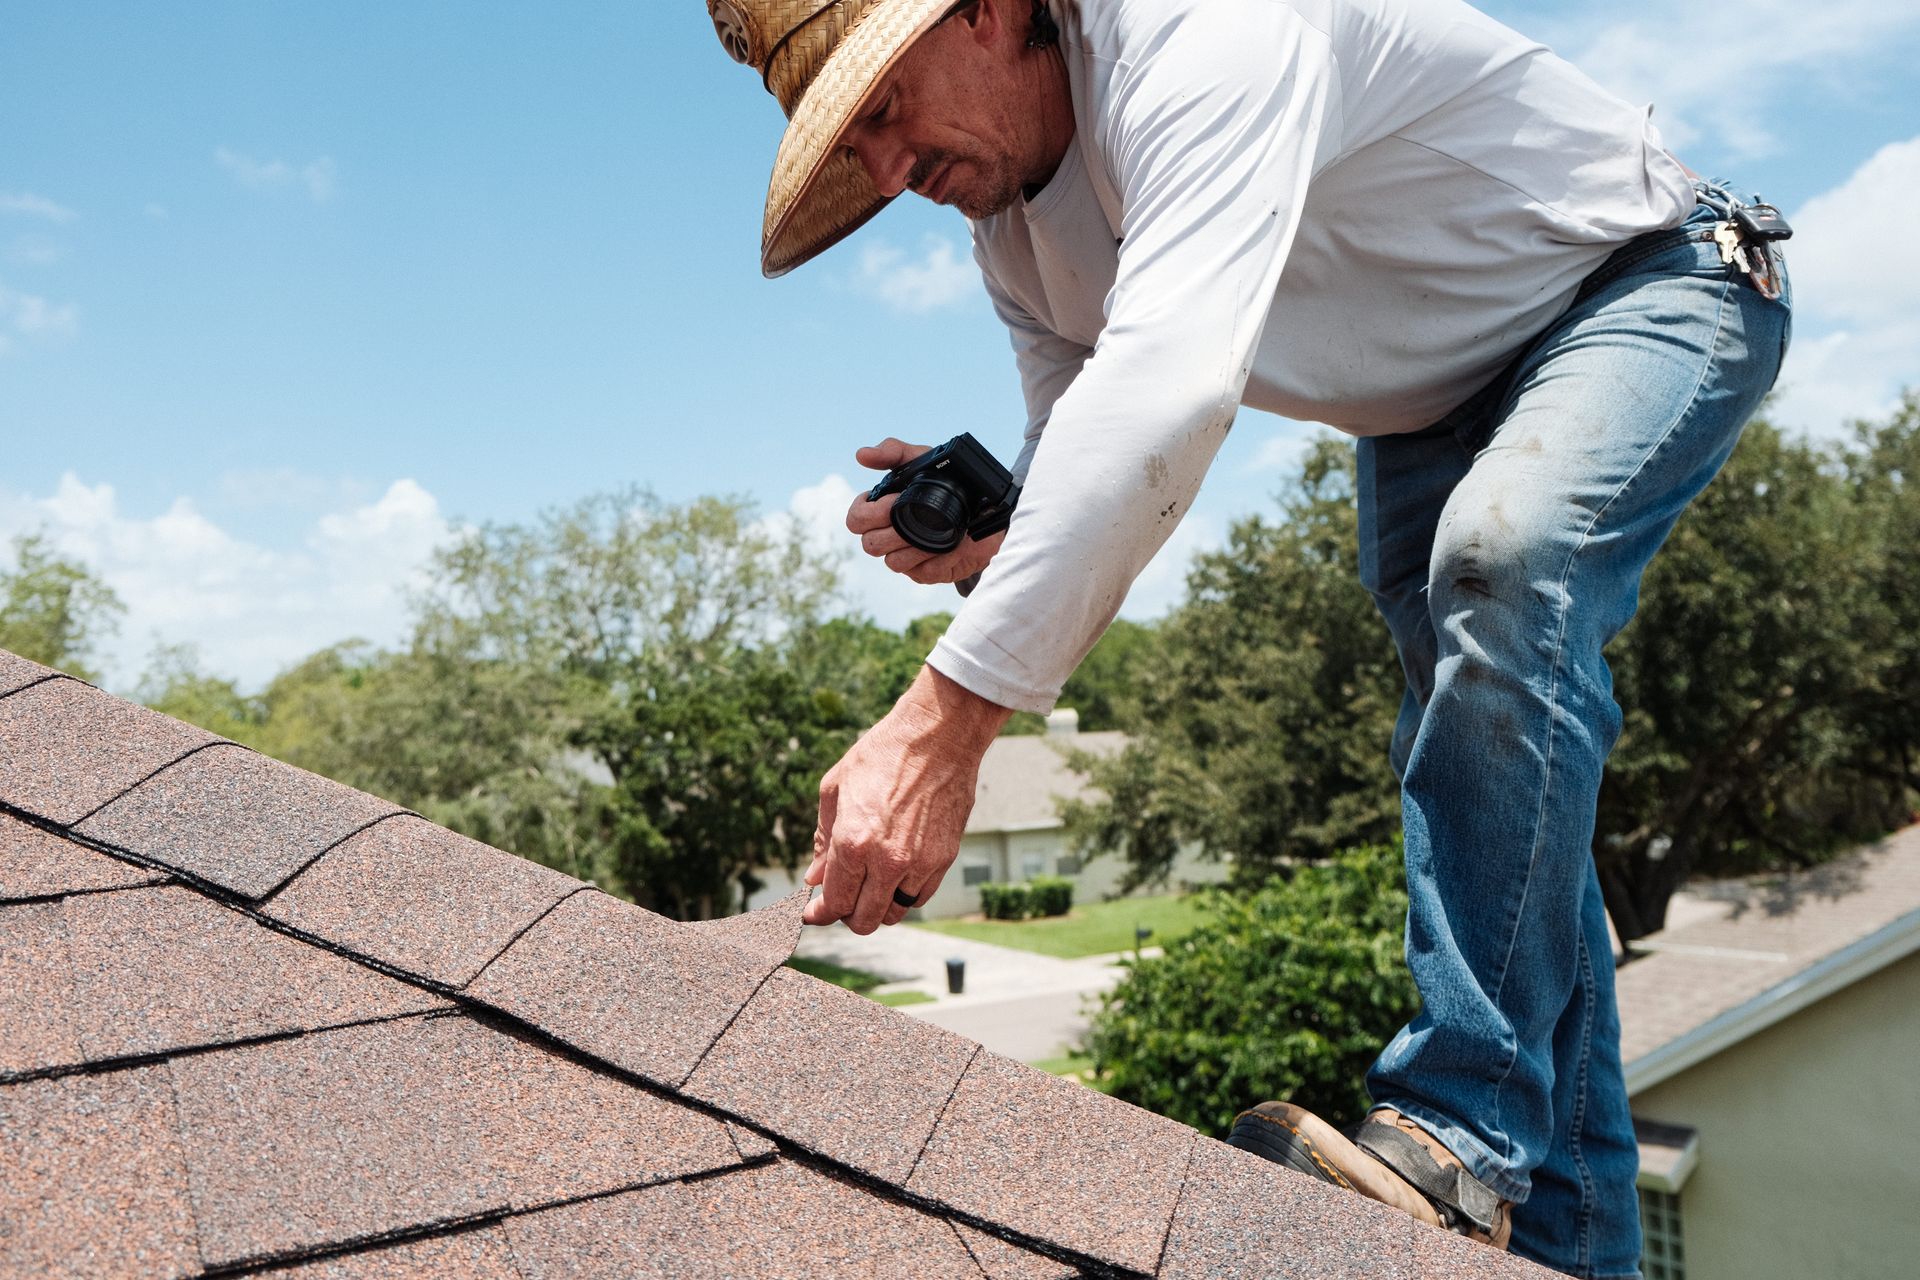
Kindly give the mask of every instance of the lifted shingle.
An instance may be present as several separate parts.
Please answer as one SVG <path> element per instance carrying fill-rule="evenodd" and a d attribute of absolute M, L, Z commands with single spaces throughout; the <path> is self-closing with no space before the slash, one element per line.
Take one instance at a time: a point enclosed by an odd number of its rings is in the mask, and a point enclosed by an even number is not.
<path fill-rule="evenodd" d="M 759 910 L 713 920 L 689 923 L 685 927 L 698 936 L 730 946 L 769 968 L 783 963 L 794 953 L 803 925 L 801 915 L 812 892 L 811 888 L 804 887 Z"/>
<path fill-rule="evenodd" d="M 110 857 L 8 816 L 0 814 L 0 901 L 111 889 L 158 882 L 165 874 Z"/>
<path fill-rule="evenodd" d="M 677 923 L 594 890 L 574 895 L 552 911 L 489 966 L 467 993 L 615 1066 L 670 1087 L 678 1087 L 774 966 L 700 937 Z"/>
<path fill-rule="evenodd" d="M 164 1069 L 156 1067 L 0 1086 L 0 1224 L 0 1274 L 24 1277 L 174 1277 L 198 1271 L 175 1110 Z"/>
<path fill-rule="evenodd" d="M 220 740 L 201 729 L 120 700 L 78 681 L 64 678 L 43 682 L 0 700 L 0 802 L 68 827 L 156 771 L 198 747 Z"/>
<path fill-rule="evenodd" d="M 887 1182 L 904 1183 L 943 1106 L 979 1046 L 933 1025 L 906 1018 L 863 996 L 783 967 L 774 971 L 683 1086 L 683 1092 L 743 1118 L 830 1159 Z M 796 1052 L 797 1045 L 823 1045 L 820 1052 Z"/>
<path fill-rule="evenodd" d="M 262 908 L 264 914 L 346 950 L 455 988 L 462 987 L 555 902 L 582 886 L 570 877 L 456 834 L 417 817 L 405 816 L 384 820 L 341 843 L 300 874 Z"/>
<path fill-rule="evenodd" d="M 221 744 L 193 754 L 137 786 L 82 823 L 78 832 L 254 899 L 264 897 L 328 847 L 378 819 L 404 811 L 398 806 L 237 746 Z"/>
<path fill-rule="evenodd" d="M 1151 1273 L 1157 1264 L 1196 1132 L 1185 1126 L 1102 1095 L 1078 1084 L 982 1051 L 963 1075 L 906 1188 L 976 1218 L 1131 1271 Z"/>

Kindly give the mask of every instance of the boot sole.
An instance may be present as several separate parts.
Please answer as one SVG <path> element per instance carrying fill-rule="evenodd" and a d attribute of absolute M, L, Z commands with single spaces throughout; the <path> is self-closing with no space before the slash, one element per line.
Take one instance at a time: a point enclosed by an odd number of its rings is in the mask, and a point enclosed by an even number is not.
<path fill-rule="evenodd" d="M 1227 1139 L 1229 1145 L 1248 1151 L 1302 1174 L 1352 1191 L 1356 1189 L 1302 1130 L 1282 1117 L 1250 1109 L 1237 1117 Z"/>
<path fill-rule="evenodd" d="M 1280 1164 L 1296 1172 L 1386 1204 L 1430 1226 L 1443 1226 L 1437 1212 L 1426 1198 L 1391 1169 L 1367 1153 L 1325 1121 L 1296 1105 L 1269 1101 L 1238 1115 L 1227 1139 L 1229 1144 Z"/>

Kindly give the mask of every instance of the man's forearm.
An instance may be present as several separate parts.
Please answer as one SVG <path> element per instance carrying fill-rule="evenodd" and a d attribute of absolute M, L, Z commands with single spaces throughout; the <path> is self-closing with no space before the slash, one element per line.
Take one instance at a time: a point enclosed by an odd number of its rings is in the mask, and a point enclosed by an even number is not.
<path fill-rule="evenodd" d="M 979 759 L 1012 715 L 1012 709 L 993 702 L 969 690 L 947 676 L 926 665 L 902 697 L 897 707 L 916 736 L 925 734 L 935 739 L 928 746 L 940 751 L 965 752 L 974 762 Z"/>

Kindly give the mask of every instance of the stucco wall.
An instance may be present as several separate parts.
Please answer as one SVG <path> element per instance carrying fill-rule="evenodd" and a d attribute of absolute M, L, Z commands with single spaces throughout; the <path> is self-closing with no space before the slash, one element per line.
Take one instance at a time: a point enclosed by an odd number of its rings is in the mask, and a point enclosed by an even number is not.
<path fill-rule="evenodd" d="M 1681 1193 L 1687 1280 L 1909 1280 L 1920 1275 L 1920 955 L 1912 955 L 1633 1098 L 1633 1111 L 1646 1118 L 1694 1126 L 1700 1133 L 1700 1162 Z"/>

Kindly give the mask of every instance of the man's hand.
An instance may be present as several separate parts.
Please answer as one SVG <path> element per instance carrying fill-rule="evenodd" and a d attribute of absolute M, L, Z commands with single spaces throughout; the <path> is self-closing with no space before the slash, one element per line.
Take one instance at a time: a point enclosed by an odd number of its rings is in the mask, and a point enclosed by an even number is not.
<path fill-rule="evenodd" d="M 887 567 L 921 584 L 951 583 L 968 578 L 985 568 L 1004 541 L 1005 531 L 979 541 L 966 536 L 953 551 L 937 555 L 911 546 L 890 524 L 890 512 L 897 495 L 889 494 L 874 503 L 862 492 L 850 507 L 847 519 L 848 530 L 860 536 L 863 551 L 883 559 Z M 890 436 L 879 444 L 858 449 L 855 460 L 864 467 L 887 472 L 928 451 L 931 446 L 907 444 Z"/>
<path fill-rule="evenodd" d="M 956 856 L 973 800 L 980 758 L 1012 712 L 975 695 L 930 668 L 925 668 L 889 714 L 869 730 L 823 778 L 813 861 L 804 879 L 809 886 L 824 885 L 824 892 L 807 905 L 802 920 L 819 926 L 843 919 L 853 932 L 864 935 L 903 919 L 908 909 L 893 898 L 896 888 L 923 904 L 938 888 Z"/>

